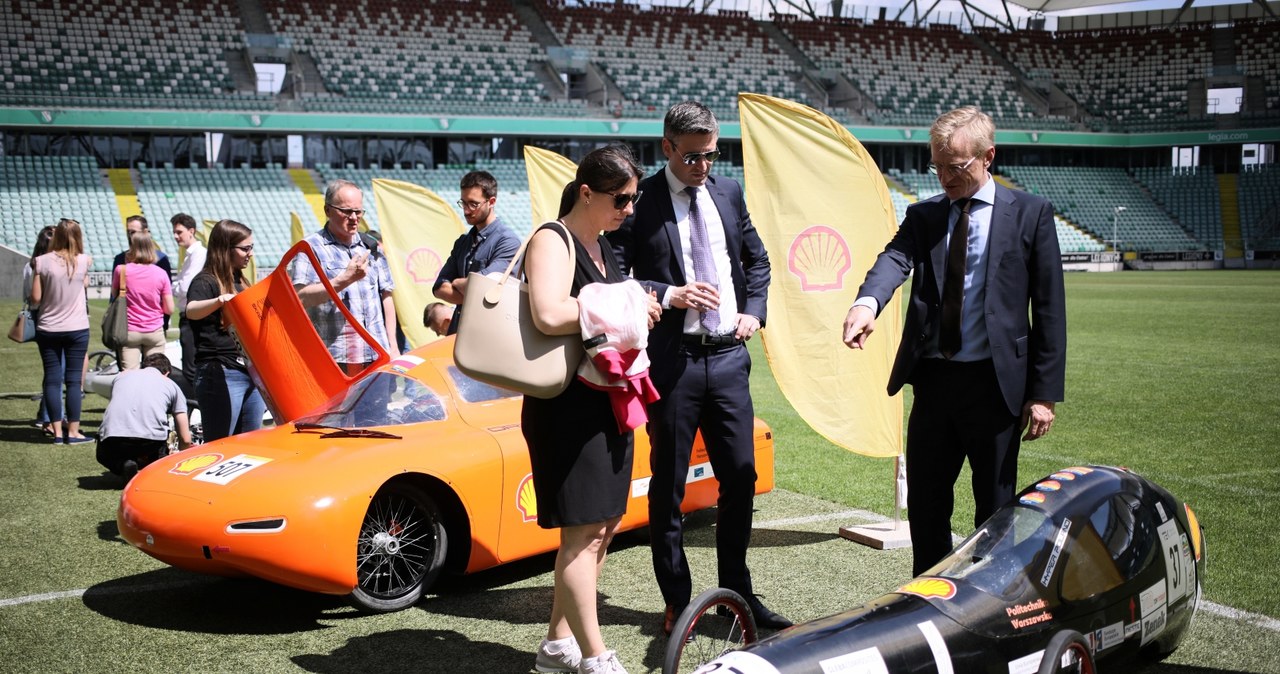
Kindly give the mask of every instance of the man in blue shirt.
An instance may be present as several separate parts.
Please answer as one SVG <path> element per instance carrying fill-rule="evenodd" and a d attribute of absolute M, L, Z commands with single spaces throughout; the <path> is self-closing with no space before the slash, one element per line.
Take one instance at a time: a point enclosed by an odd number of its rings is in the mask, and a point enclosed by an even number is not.
<path fill-rule="evenodd" d="M 511 230 L 497 215 L 495 210 L 498 188 L 497 180 L 486 171 L 472 171 L 461 179 L 461 198 L 457 203 L 462 208 L 465 219 L 473 227 L 455 241 L 448 259 L 444 263 L 433 286 L 433 296 L 455 305 L 453 316 L 448 328 L 448 334 L 455 334 L 460 326 L 462 307 L 466 290 L 467 274 L 471 272 L 485 274 L 504 271 L 519 248 L 520 242 Z"/>

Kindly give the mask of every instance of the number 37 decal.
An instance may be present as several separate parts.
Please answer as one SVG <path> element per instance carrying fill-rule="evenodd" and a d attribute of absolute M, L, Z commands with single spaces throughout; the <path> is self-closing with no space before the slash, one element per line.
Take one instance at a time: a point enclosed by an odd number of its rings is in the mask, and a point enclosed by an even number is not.
<path fill-rule="evenodd" d="M 270 458 L 244 454 L 240 454 L 213 465 L 194 477 L 195 480 L 225 485 L 240 476 L 255 468 L 270 462 Z"/>

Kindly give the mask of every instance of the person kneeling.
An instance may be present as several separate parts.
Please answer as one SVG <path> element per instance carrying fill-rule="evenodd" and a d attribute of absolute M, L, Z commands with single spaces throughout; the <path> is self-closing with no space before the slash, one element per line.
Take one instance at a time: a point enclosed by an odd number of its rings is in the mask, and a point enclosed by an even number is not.
<path fill-rule="evenodd" d="M 98 462 L 113 473 L 129 480 L 143 467 L 165 454 L 169 434 L 168 415 L 173 414 L 181 449 L 192 445 L 187 416 L 187 400 L 176 383 L 169 378 L 171 363 L 164 354 L 153 354 L 144 358 L 141 369 L 122 372 L 113 382 L 111 397 L 103 416 L 96 453 Z"/>

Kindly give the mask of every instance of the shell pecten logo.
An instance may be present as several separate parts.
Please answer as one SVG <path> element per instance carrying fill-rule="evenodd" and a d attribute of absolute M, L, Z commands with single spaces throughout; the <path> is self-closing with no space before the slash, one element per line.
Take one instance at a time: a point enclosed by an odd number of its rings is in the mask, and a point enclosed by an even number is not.
<path fill-rule="evenodd" d="M 801 281 L 801 288 L 804 292 L 842 290 L 844 277 L 851 267 L 851 257 L 848 244 L 838 231 L 826 225 L 813 225 L 803 231 L 794 238 L 788 253 L 788 269 Z"/>
<path fill-rule="evenodd" d="M 176 475 L 188 475 L 202 470 L 223 460 L 223 455 L 219 453 L 205 453 L 185 459 L 176 464 L 169 472 Z"/>
<path fill-rule="evenodd" d="M 524 521 L 529 522 L 536 521 L 537 517 L 537 502 L 531 473 L 525 476 L 521 481 L 517 490 L 517 508 L 521 513 Z"/>
<path fill-rule="evenodd" d="M 924 598 L 936 598 L 948 600 L 954 597 L 956 593 L 956 586 L 951 580 L 940 578 L 922 578 L 911 581 L 899 588 L 896 592 L 915 595 Z"/>

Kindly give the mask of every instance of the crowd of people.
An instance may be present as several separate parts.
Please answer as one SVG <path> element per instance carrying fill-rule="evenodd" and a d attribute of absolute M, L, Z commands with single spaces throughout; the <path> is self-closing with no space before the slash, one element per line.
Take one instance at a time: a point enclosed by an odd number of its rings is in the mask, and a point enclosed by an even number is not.
<path fill-rule="evenodd" d="M 792 625 L 757 595 L 748 565 L 756 476 L 748 341 L 765 326 L 771 264 L 748 210 L 740 183 L 712 173 L 718 157 L 719 123 L 708 107 L 688 100 L 670 107 L 663 122 L 664 169 L 646 179 L 628 147 L 612 144 L 589 152 L 564 190 L 557 220 L 532 228 L 523 265 L 533 324 L 546 335 L 576 334 L 592 305 L 583 288 L 633 283 L 645 296 L 624 319 L 647 326 L 647 360 L 655 393 L 643 413 L 651 445 L 648 508 L 654 576 L 665 604 L 661 627 L 668 633 L 694 592 L 680 513 L 695 435 L 701 432 L 719 488 L 716 539 L 718 584 L 744 596 L 759 626 L 778 630 Z M 1051 206 L 1044 198 L 1008 190 L 991 179 L 996 130 L 990 118 L 973 107 L 942 114 L 930 129 L 931 170 L 944 193 L 910 206 L 899 230 L 871 267 L 843 324 L 843 343 L 861 350 L 895 290 L 914 274 L 901 344 L 888 386 L 889 396 L 910 383 L 915 393 L 906 440 L 908 503 L 915 573 L 924 573 L 950 551 L 955 483 L 966 459 L 971 466 L 977 525 L 1014 495 L 1019 446 L 1048 433 L 1063 392 L 1066 332 L 1062 271 Z M 184 373 L 194 377 L 206 442 L 260 427 L 265 404 L 222 317 L 222 307 L 253 280 L 244 276 L 255 249 L 252 229 L 232 220 L 219 221 L 201 246 L 191 217 L 181 213 L 170 220 L 183 257 L 176 280 L 140 216 L 129 218 L 129 249 L 117 256 L 111 289 L 126 288 L 129 329 L 116 386 L 153 400 L 130 419 L 111 405 L 103 421 L 99 457 L 105 467 L 128 477 L 159 454 L 165 415 L 174 415 L 181 443 L 190 444 L 185 403 L 176 387 L 157 384 L 171 369 L 163 353 L 168 316 L 178 310 Z M 525 396 L 521 416 L 538 504 L 537 525 L 560 532 L 547 631 L 533 658 L 538 672 L 625 672 L 623 665 L 604 642 L 597 612 L 597 582 L 629 498 L 635 424 L 624 424 L 608 393 L 577 379 L 553 399 Z M 80 427 L 83 365 L 90 335 L 85 296 L 90 264 L 78 222 L 64 220 L 40 232 L 28 271 L 27 297 L 37 310 L 36 339 L 45 369 L 39 423 L 61 444 L 88 442 Z M 336 179 L 325 189 L 325 226 L 305 237 L 339 300 L 382 348 L 395 357 L 401 348 L 389 263 L 376 238 L 360 231 L 364 193 L 353 183 Z M 455 242 L 432 287 L 436 301 L 423 308 L 423 323 L 438 335 L 453 335 L 462 325 L 468 274 L 503 272 L 521 247 L 510 227 L 496 216 L 497 180 L 482 170 L 462 178 L 458 203 L 470 228 Z M 377 354 L 348 323 L 311 264 L 295 264 L 290 279 L 335 361 L 351 376 L 369 367 Z"/>

